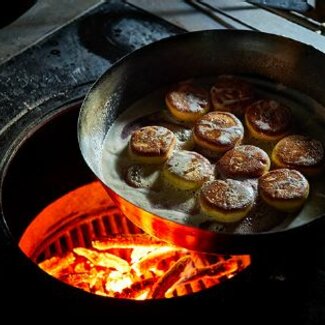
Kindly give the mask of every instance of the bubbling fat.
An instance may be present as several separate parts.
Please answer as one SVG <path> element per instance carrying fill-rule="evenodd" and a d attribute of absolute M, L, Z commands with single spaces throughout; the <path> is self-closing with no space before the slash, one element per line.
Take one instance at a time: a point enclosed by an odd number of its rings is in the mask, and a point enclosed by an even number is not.
<path fill-rule="evenodd" d="M 325 183 L 323 179 L 323 174 L 316 178 L 311 180 L 311 193 L 304 207 L 297 213 L 291 214 L 274 210 L 265 204 L 257 195 L 257 179 L 251 179 L 245 180 L 254 192 L 257 198 L 254 206 L 246 217 L 237 223 L 229 224 L 221 224 L 200 211 L 198 200 L 199 189 L 195 190 L 182 190 L 178 189 L 165 180 L 162 171 L 164 165 L 140 165 L 130 159 L 128 151 L 128 142 L 133 131 L 147 125 L 162 125 L 173 131 L 177 139 L 176 150 L 193 150 L 191 125 L 174 120 L 166 108 L 164 99 L 167 89 L 163 88 L 148 95 L 132 105 L 119 116 L 109 130 L 104 141 L 101 157 L 100 179 L 116 193 L 137 206 L 171 221 L 212 231 L 218 231 L 232 233 L 250 233 L 274 231 L 285 228 L 293 228 L 314 220 L 325 211 Z M 249 78 L 241 78 L 252 84 L 256 93 L 260 97 L 279 101 L 291 109 L 296 132 L 306 134 L 325 143 L 325 135 L 323 131 L 325 124 L 325 108 L 311 98 L 279 84 L 275 84 L 265 80 Z M 251 137 L 245 132 L 243 143 L 258 146 L 267 152 L 270 156 L 275 143 L 259 142 Z M 210 89 L 216 79 L 208 78 L 197 81 L 204 87 Z M 216 159 L 211 158 L 211 163 L 215 164 Z M 214 173 L 216 179 L 221 177 Z"/>

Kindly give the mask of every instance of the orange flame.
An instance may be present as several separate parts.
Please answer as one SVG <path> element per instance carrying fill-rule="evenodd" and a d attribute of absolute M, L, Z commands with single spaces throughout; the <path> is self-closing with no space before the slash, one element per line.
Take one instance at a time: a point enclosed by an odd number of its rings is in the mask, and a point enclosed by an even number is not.
<path fill-rule="evenodd" d="M 92 248 L 77 247 L 63 257 L 53 257 L 42 262 L 38 265 L 46 272 L 64 282 L 71 285 L 93 293 L 109 297 L 135 299 L 139 300 L 165 298 L 184 295 L 202 290 L 220 283 L 221 279 L 230 278 L 251 264 L 249 255 L 234 256 L 226 258 L 219 255 L 193 252 L 167 244 L 152 238 L 145 234 L 129 235 L 116 235 L 106 239 L 93 241 Z M 125 254 L 125 250 L 129 251 L 129 254 Z M 119 248 L 118 239 L 121 244 Z"/>
<path fill-rule="evenodd" d="M 232 277 L 248 266 L 250 262 L 250 255 L 226 256 L 195 252 L 165 243 L 144 233 L 125 218 L 114 205 L 99 182 L 93 182 L 74 190 L 48 205 L 33 221 L 26 230 L 21 239 L 19 245 L 23 252 L 34 261 L 43 261 L 38 265 L 52 276 L 68 284 L 92 293 L 110 297 L 141 300 L 159 298 L 167 298 L 184 295 L 200 291 L 218 284 L 222 281 Z M 74 220 L 78 220 L 78 227 L 76 230 Z M 85 225 L 86 233 L 82 231 L 81 227 Z M 94 228 L 95 220 L 98 228 Z M 50 245 L 54 250 L 48 249 Z M 61 233 L 55 230 L 60 229 Z"/>

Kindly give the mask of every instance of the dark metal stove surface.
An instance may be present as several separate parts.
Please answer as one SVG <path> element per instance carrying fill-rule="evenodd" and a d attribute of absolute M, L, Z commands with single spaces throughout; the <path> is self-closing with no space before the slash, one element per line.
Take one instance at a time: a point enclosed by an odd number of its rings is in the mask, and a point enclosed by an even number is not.
<path fill-rule="evenodd" d="M 76 98 L 81 97 L 90 86 L 111 64 L 124 55 L 139 47 L 164 37 L 180 32 L 179 29 L 150 16 L 118 1 L 111 1 L 100 6 L 81 19 L 77 20 L 50 37 L 38 43 L 21 54 L 0 66 L 0 136 L 4 134 L 13 124 L 18 123 L 30 114 L 44 114 L 44 110 L 56 108 L 67 101 L 72 101 Z"/>
<path fill-rule="evenodd" d="M 15 151 L 16 140 L 27 133 L 22 131 L 42 124 L 44 115 L 50 115 L 65 106 L 81 99 L 95 80 L 115 61 L 135 49 L 151 42 L 184 31 L 178 28 L 119 1 L 112 1 L 100 5 L 92 11 L 20 54 L 0 66 L 0 155 L 3 159 L 0 168 L 8 155 Z M 311 251 L 306 245 L 306 251 L 284 251 L 279 254 L 267 252 L 260 256 L 255 256 L 253 266 L 247 276 L 236 279 L 215 294 L 210 291 L 196 297 L 181 299 L 165 303 L 139 304 L 141 312 L 142 322 L 153 322 L 152 316 L 171 320 L 178 316 L 183 320 L 189 320 L 200 314 L 202 319 L 214 317 L 216 321 L 243 321 L 258 320 L 264 323 L 286 321 L 307 324 L 325 324 L 325 248 L 322 244 Z M 78 292 L 70 297 L 71 289 L 44 274 L 40 270 L 35 272 L 35 266 L 23 256 L 11 241 L 7 233 L 0 233 L 0 249 L 1 257 L 0 276 L 3 280 L 1 295 L 6 298 L 2 310 L 3 315 L 14 305 L 17 310 L 30 308 L 26 317 L 33 319 L 40 308 L 49 313 L 50 317 L 61 316 L 64 312 L 77 317 L 85 314 L 90 304 L 98 313 L 98 307 L 103 311 L 103 315 L 113 318 L 115 308 L 126 318 L 133 315 L 131 305 L 124 302 L 102 304 L 102 300 L 92 297 L 80 298 Z M 16 316 L 8 311 L 10 317 Z M 2 219 L 0 227 L 4 228 Z"/>

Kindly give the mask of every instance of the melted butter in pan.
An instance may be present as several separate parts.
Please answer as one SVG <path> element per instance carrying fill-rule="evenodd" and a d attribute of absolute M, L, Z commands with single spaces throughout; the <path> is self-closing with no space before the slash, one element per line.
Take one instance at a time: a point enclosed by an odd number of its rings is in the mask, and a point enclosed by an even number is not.
<path fill-rule="evenodd" d="M 280 212 L 266 205 L 257 195 L 257 179 L 247 180 L 255 191 L 257 198 L 253 208 L 242 221 L 231 224 L 221 224 L 204 214 L 200 213 L 197 197 L 200 190 L 180 190 L 171 185 L 164 179 L 161 166 L 140 165 L 131 160 L 127 151 L 128 141 L 133 130 L 148 125 L 160 125 L 168 128 L 173 131 L 177 139 L 176 150 L 193 150 L 193 146 L 191 124 L 181 122 L 174 120 L 167 110 L 164 101 L 165 89 L 160 89 L 135 103 L 119 116 L 107 134 L 103 148 L 101 178 L 105 183 L 117 193 L 131 202 L 166 219 L 187 225 L 204 228 L 213 231 L 218 231 L 234 233 L 247 233 L 264 232 L 299 226 L 318 218 L 325 210 L 325 191 L 324 172 L 317 177 L 309 179 L 311 189 L 309 198 L 303 208 L 297 213 L 288 213 Z M 268 81 L 249 78 L 248 80 L 254 87 L 255 92 L 260 97 L 278 101 L 291 108 L 295 133 L 311 136 L 325 144 L 325 135 L 323 131 L 325 124 L 325 108 L 309 97 L 301 93 L 283 86 Z M 243 144 L 255 145 L 266 151 L 270 157 L 275 143 L 262 141 L 251 138 L 245 130 Z M 213 80 L 202 80 L 202 84 L 209 87 L 213 84 Z M 212 164 L 216 163 L 216 158 L 209 158 Z M 213 177 L 220 178 L 216 170 Z"/>

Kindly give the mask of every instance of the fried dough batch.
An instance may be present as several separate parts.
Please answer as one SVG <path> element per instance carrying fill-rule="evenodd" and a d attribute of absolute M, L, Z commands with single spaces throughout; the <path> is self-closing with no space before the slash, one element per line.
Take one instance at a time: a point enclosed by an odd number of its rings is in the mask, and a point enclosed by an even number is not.
<path fill-rule="evenodd" d="M 186 190 L 189 189 L 196 189 L 200 187 L 203 183 L 210 179 L 213 175 L 213 167 L 209 160 L 200 154 L 193 151 L 185 151 L 181 150 L 179 151 L 175 151 L 165 164 L 163 168 L 163 173 L 167 181 L 168 181 L 177 188 Z"/>
<path fill-rule="evenodd" d="M 176 143 L 176 139 L 174 133 L 168 129 L 164 127 L 160 126 L 147 126 L 139 129 L 133 132 L 129 144 L 129 150 L 131 158 L 141 163 L 146 164 L 160 164 L 167 160 L 171 156 Z"/>
<path fill-rule="evenodd" d="M 307 180 L 299 171 L 292 169 L 275 169 L 262 176 L 259 180 L 259 191 L 262 198 L 269 205 L 281 211 L 290 212 L 298 210 L 303 205 L 309 194 L 309 184 Z"/>
<path fill-rule="evenodd" d="M 267 153 L 263 150 L 258 147 L 251 145 L 241 145 L 235 147 L 227 152 L 221 157 L 217 163 L 218 170 L 222 177 L 235 179 L 239 179 L 258 178 L 268 172 L 270 168 L 271 162 L 269 157 Z"/>
<path fill-rule="evenodd" d="M 217 111 L 229 112 L 234 114 L 240 117 L 244 115 L 246 107 L 253 102 L 255 96 L 253 87 L 247 83 L 239 79 L 237 79 L 231 76 L 223 75 L 219 76 L 214 84 L 211 88 L 210 92 L 211 98 L 211 102 L 214 110 Z"/>
<path fill-rule="evenodd" d="M 193 129 L 193 137 L 194 141 L 198 147 L 209 150 L 216 153 L 221 154 L 241 143 L 244 136 L 244 128 L 242 124 L 238 118 L 231 113 L 225 112 L 219 112 L 215 111 L 207 114 L 202 117 L 195 122 Z"/>
<path fill-rule="evenodd" d="M 245 114 L 245 123 L 250 134 L 254 138 L 266 141 L 276 141 L 280 139 L 289 134 L 291 126 L 292 115 L 290 109 L 284 105 L 274 100 L 261 99 L 253 103 L 247 107 Z"/>
<path fill-rule="evenodd" d="M 309 195 L 310 187 L 307 177 L 314 176 L 321 172 L 324 164 L 324 149 L 321 142 L 306 135 L 295 134 L 294 125 L 294 116 L 289 107 L 273 99 L 257 97 L 253 86 L 241 79 L 230 76 L 219 76 L 210 88 L 198 85 L 189 81 L 173 85 L 165 95 L 166 110 L 176 124 L 170 122 L 142 127 L 132 133 L 128 146 L 131 159 L 140 164 L 156 164 L 161 173 L 161 181 L 180 191 L 192 191 L 192 196 L 196 197 L 201 213 L 221 223 L 233 223 L 242 220 L 256 207 L 257 203 L 266 205 L 270 208 L 287 213 L 295 212 L 302 208 Z M 179 134 L 175 138 L 174 129 L 182 129 L 182 125 L 186 125 L 187 131 L 191 130 L 191 145 L 187 151 L 179 145 Z M 259 140 L 261 144 L 267 142 L 273 145 L 268 153 L 256 144 Z M 171 190 L 171 196 L 176 194 Z"/>
<path fill-rule="evenodd" d="M 210 109 L 210 104 L 209 95 L 208 91 L 203 88 L 193 85 L 189 83 L 180 83 L 172 88 L 165 96 L 165 102 L 167 107 L 171 113 L 176 119 L 188 122 L 194 122 L 200 117 L 207 113 Z"/>
<path fill-rule="evenodd" d="M 288 168 L 295 169 L 299 171 L 308 176 L 313 176 L 318 174 L 322 170 L 324 163 L 324 149 L 321 142 L 317 140 L 307 136 L 293 134 L 282 139 L 277 143 L 272 152 L 272 159 L 275 166 L 279 168 Z"/>
<path fill-rule="evenodd" d="M 218 179 L 204 184 L 203 185 L 200 192 L 199 201 L 201 208 L 203 212 L 221 222 L 229 223 L 238 221 L 246 216 L 253 206 L 255 197 L 253 188 L 247 183 L 231 179 L 222 180 Z"/>

